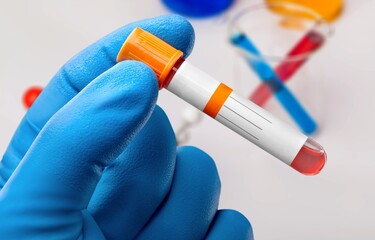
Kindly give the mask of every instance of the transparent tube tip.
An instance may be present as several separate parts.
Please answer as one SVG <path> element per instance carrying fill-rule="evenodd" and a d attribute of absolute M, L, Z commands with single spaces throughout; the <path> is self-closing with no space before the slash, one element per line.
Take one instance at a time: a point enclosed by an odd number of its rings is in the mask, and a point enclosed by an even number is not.
<path fill-rule="evenodd" d="M 310 138 L 308 138 L 294 159 L 291 164 L 291 167 L 303 174 L 312 176 L 317 174 L 321 171 L 324 166 L 325 165 L 327 156 L 325 150 L 320 145 Z"/>

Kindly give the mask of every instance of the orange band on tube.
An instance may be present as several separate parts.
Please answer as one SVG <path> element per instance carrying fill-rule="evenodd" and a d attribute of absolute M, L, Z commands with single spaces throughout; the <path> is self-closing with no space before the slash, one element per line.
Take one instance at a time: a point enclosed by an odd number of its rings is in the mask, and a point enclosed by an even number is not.
<path fill-rule="evenodd" d="M 226 100 L 229 96 L 233 90 L 221 82 L 220 84 L 215 91 L 207 103 L 203 111 L 205 113 L 213 118 L 215 118 L 224 104 Z"/>

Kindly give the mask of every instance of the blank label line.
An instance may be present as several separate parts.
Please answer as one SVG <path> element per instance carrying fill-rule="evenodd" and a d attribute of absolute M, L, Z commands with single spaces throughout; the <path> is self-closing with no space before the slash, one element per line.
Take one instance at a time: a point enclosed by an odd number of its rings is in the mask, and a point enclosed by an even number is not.
<path fill-rule="evenodd" d="M 260 140 L 252 134 L 247 131 L 236 124 L 223 116 L 220 114 L 218 114 L 218 115 L 235 126 L 240 129 L 244 132 L 251 136 L 252 137 L 257 140 Z"/>
<path fill-rule="evenodd" d="M 226 108 L 237 115 L 238 116 L 240 117 L 249 123 L 261 130 L 263 130 L 262 128 L 258 126 L 254 123 L 244 117 L 227 106 L 225 105 L 223 106 Z"/>
<path fill-rule="evenodd" d="M 265 120 L 271 124 L 272 124 L 272 122 L 264 117 L 264 116 L 261 115 L 252 109 L 242 103 L 231 96 L 229 97 L 232 99 L 243 106 L 257 115 Z"/>

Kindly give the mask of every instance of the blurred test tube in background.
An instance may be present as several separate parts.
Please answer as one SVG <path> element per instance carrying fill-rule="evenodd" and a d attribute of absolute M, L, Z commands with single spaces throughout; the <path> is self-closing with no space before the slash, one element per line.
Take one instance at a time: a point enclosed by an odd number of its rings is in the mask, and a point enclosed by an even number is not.
<path fill-rule="evenodd" d="M 279 3 L 267 4 L 263 4 L 253 5 L 243 9 L 234 17 L 229 26 L 229 39 L 234 46 L 242 60 L 245 58 L 248 64 L 254 70 L 255 76 L 264 82 L 258 86 L 250 98 L 260 106 L 264 105 L 267 100 L 274 93 L 276 97 L 290 116 L 305 133 L 312 134 L 317 129 L 317 124 L 302 106 L 294 95 L 283 83 L 291 78 L 294 74 L 322 45 L 331 32 L 330 26 L 315 12 L 310 9 L 293 4 L 285 3 Z M 253 87 L 249 87 L 249 84 L 242 84 L 245 82 L 251 82 L 251 75 L 246 73 L 244 76 L 237 76 L 240 87 L 240 92 L 247 97 Z M 235 72 L 237 73 L 240 67 L 236 66 Z M 282 13 L 277 9 L 283 9 Z"/>

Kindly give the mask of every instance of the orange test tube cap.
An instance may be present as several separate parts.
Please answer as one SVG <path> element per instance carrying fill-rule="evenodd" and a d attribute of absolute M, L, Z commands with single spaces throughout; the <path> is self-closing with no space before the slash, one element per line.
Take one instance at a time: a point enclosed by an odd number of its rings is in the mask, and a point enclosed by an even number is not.
<path fill-rule="evenodd" d="M 131 34 L 130 34 L 120 50 L 117 58 L 117 62 L 125 60 L 136 60 L 142 62 L 151 67 L 157 76 L 159 85 L 159 89 L 163 88 L 168 82 L 168 77 L 177 61 L 183 56 L 183 53 L 157 37 L 148 32 L 143 30 L 140 28 L 135 28 Z"/>

